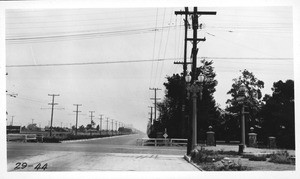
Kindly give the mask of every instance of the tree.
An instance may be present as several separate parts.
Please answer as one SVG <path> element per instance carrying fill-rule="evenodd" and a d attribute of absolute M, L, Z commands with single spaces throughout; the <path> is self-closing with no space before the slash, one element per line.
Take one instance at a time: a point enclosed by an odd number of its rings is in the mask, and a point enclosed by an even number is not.
<path fill-rule="evenodd" d="M 201 72 L 205 77 L 203 84 L 202 96 L 202 100 L 197 99 L 197 109 L 198 107 L 197 114 L 197 128 L 198 130 L 197 135 L 197 139 L 200 140 L 206 140 L 206 133 L 210 125 L 213 129 L 216 133 L 216 139 L 218 139 L 219 138 L 221 133 L 219 132 L 220 128 L 220 109 L 213 96 L 215 91 L 216 91 L 215 87 L 216 87 L 218 83 L 215 79 L 216 75 L 215 71 L 214 73 L 213 61 L 209 61 L 203 60 L 201 61 L 202 65 L 198 68 L 196 69 L 196 73 L 197 77 Z M 188 108 L 191 109 L 191 107 Z"/>
<path fill-rule="evenodd" d="M 265 95 L 264 100 L 265 104 L 262 108 L 260 113 L 260 117 L 262 122 L 262 128 L 261 135 L 266 143 L 268 136 L 273 136 L 277 138 L 277 143 L 279 147 L 288 148 L 295 148 L 295 123 L 294 100 L 294 80 L 288 80 L 285 82 L 280 81 L 273 83 L 272 91 L 273 91 L 272 95 Z"/>
<path fill-rule="evenodd" d="M 246 97 L 244 104 L 248 113 L 246 116 L 246 136 L 249 132 L 249 128 L 252 127 L 256 128 L 260 128 L 258 118 L 257 120 L 257 115 L 262 105 L 262 99 L 261 101 L 262 96 L 261 89 L 264 88 L 264 82 L 256 78 L 253 73 L 245 69 L 242 73 L 242 75 L 237 78 L 233 79 L 233 83 L 231 89 L 226 93 L 231 95 L 231 99 L 228 99 L 226 103 L 227 105 L 225 110 L 227 113 L 225 125 L 231 133 L 230 135 L 237 137 L 240 137 L 240 124 L 239 122 L 241 118 L 241 112 L 240 114 L 241 107 L 236 100 L 238 96 L 238 92 L 241 85 L 244 84 L 247 90 Z M 232 140 L 238 140 L 236 138 Z M 247 142 L 248 137 L 246 137 Z"/>
<path fill-rule="evenodd" d="M 82 124 L 78 129 L 79 132 L 85 132 L 85 128 Z"/>
<path fill-rule="evenodd" d="M 88 130 L 93 129 L 92 124 L 87 124 L 86 129 Z"/>
<path fill-rule="evenodd" d="M 98 131 L 99 131 L 100 126 L 98 124 L 96 127 L 97 132 Z"/>
<path fill-rule="evenodd" d="M 92 127 L 96 126 L 95 125 L 95 123 L 92 119 L 91 122 Z"/>
<path fill-rule="evenodd" d="M 183 77 L 178 74 L 174 74 L 170 77 L 167 77 L 168 82 L 164 83 L 164 84 L 166 88 L 165 94 L 165 98 L 162 103 L 158 103 L 158 107 L 157 110 L 158 110 L 160 114 L 158 118 L 159 122 L 161 123 L 154 121 L 154 129 L 163 132 L 166 127 L 167 131 L 170 138 L 182 138 L 184 137 L 182 133 L 184 127 L 183 122 L 181 118 L 182 106 L 184 99 L 182 94 L 184 91 L 184 86 Z"/>
<path fill-rule="evenodd" d="M 72 127 L 73 132 L 74 131 L 76 130 L 76 126 L 74 124 Z"/>
<path fill-rule="evenodd" d="M 190 112 L 191 106 L 186 100 L 186 93 L 185 80 L 182 75 L 176 74 L 167 77 L 167 81 L 164 85 L 166 89 L 165 94 L 164 100 L 160 103 L 158 103 L 158 110 L 160 114 L 158 118 L 161 122 L 158 128 L 158 130 L 162 131 L 166 128 L 170 138 L 187 138 L 188 128 L 187 122 L 186 118 L 183 118 L 182 108 L 183 104 L 187 104 L 185 107 L 185 115 L 188 115 Z M 218 108 L 214 99 L 213 94 L 215 91 L 215 86 L 217 85 L 217 81 L 214 79 L 216 75 L 214 71 L 212 66 L 213 62 L 211 61 L 201 60 L 202 66 L 197 69 L 196 74 L 198 75 L 202 73 L 208 78 L 203 84 L 203 91 L 202 100 L 198 100 L 198 117 L 197 121 L 198 125 L 198 138 L 204 140 L 205 133 L 208 129 L 209 124 L 216 128 L 219 115 Z"/>
<path fill-rule="evenodd" d="M 37 124 L 33 123 L 34 124 L 29 124 L 27 127 L 28 130 L 33 131 L 37 131 L 38 129 Z"/>

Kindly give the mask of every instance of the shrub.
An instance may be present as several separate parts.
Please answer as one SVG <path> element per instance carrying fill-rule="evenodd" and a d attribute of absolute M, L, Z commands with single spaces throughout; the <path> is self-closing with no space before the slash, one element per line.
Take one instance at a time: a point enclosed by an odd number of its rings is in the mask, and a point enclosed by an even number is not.
<path fill-rule="evenodd" d="M 222 150 L 219 150 L 215 153 L 222 155 L 230 155 L 234 156 L 238 155 L 238 152 L 234 151 L 225 151 L 221 149 Z"/>
<path fill-rule="evenodd" d="M 250 159 L 248 160 L 253 161 L 266 161 L 267 158 L 266 155 L 262 155 L 256 156 L 254 155 L 248 158 Z"/>
<path fill-rule="evenodd" d="M 279 152 L 271 154 L 269 162 L 277 163 L 282 164 L 294 164 L 294 161 L 287 151 L 279 151 Z"/>
<path fill-rule="evenodd" d="M 73 135 L 69 135 L 65 138 L 61 140 L 74 140 L 87 139 L 96 138 L 100 138 L 110 136 L 108 135 L 76 135 L 78 136 L 71 134 Z"/>
<path fill-rule="evenodd" d="M 48 143 L 60 143 L 60 140 L 58 138 L 54 137 L 44 137 L 43 140 L 43 142 Z"/>
<path fill-rule="evenodd" d="M 214 164 L 214 163 L 207 164 L 201 168 L 204 170 L 207 171 L 244 171 L 249 169 L 245 166 L 241 166 L 243 165 L 239 162 L 237 163 L 231 161 L 231 162 L 227 164 L 223 163 L 219 166 Z"/>
<path fill-rule="evenodd" d="M 200 163 L 213 162 L 218 161 L 222 159 L 222 157 L 218 156 L 217 152 L 216 152 L 212 150 L 207 150 L 203 149 L 199 150 L 196 149 L 191 152 L 191 157 L 192 161 L 196 163 Z"/>
<path fill-rule="evenodd" d="M 247 167 L 245 166 L 240 165 L 242 164 L 238 164 L 233 162 L 232 164 L 225 166 L 227 165 L 225 165 L 218 167 L 216 171 L 243 171 L 247 170 Z"/>

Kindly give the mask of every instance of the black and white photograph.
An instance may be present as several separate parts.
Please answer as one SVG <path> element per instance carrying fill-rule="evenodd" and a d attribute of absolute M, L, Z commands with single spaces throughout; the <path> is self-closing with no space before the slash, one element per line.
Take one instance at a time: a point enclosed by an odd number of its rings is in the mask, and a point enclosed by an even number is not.
<path fill-rule="evenodd" d="M 299 11 L 294 1 L 264 1 L 258 5 L 217 3 L 209 4 L 199 3 L 165 2 L 126 4 L 126 2 L 95 4 L 89 3 L 77 4 L 46 1 L 1 2 L 1 91 L 1 127 L 3 145 L 1 147 L 3 178 L 56 177 L 82 178 L 91 175 L 98 178 L 133 178 L 175 178 L 224 177 L 242 177 L 246 174 L 255 177 L 262 177 L 270 174 L 275 177 L 296 178 L 297 134 L 296 86 L 299 73 L 297 56 L 299 49 L 299 34 Z"/>

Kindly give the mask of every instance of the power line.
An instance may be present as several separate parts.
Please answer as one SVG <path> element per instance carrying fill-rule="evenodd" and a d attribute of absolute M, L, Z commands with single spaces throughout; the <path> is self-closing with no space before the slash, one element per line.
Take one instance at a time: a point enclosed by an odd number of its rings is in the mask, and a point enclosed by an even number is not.
<path fill-rule="evenodd" d="M 166 38 L 166 43 L 164 51 L 163 58 L 165 58 L 168 44 L 169 38 L 170 28 L 168 28 L 167 39 Z M 161 68 L 159 77 L 161 82 L 162 78 L 161 77 L 164 65 L 164 60 L 161 67 Z M 169 23 L 171 24 L 172 18 L 173 17 L 171 14 Z M 171 13 L 172 14 L 174 13 L 172 12 L 173 10 L 172 8 Z"/>
<path fill-rule="evenodd" d="M 154 38 L 154 42 L 152 56 L 153 60 L 151 64 L 151 66 L 150 79 L 149 86 L 151 86 L 152 79 L 153 67 L 153 62 L 155 58 L 155 54 L 156 42 L 156 31 L 155 31 Z M 158 11 L 158 7 L 156 13 L 156 17 L 155 30 L 157 28 L 157 23 Z"/>
<path fill-rule="evenodd" d="M 56 38 L 69 37 L 76 36 L 93 35 L 104 35 L 114 33 L 134 32 L 141 31 L 154 31 L 158 29 L 162 29 L 166 28 L 175 27 L 173 24 L 173 26 L 167 25 L 169 26 L 163 26 L 155 28 L 151 27 L 152 28 L 141 28 L 137 29 L 121 30 L 105 32 L 97 32 L 87 33 L 69 34 L 61 35 L 45 36 L 27 37 L 22 37 L 10 38 L 6 38 L 7 41 L 24 40 L 28 40 L 43 39 Z"/>
<path fill-rule="evenodd" d="M 160 42 L 158 52 L 157 58 L 158 57 L 159 59 L 160 55 L 161 48 L 163 36 L 163 28 L 161 32 Z M 154 81 L 154 85 L 156 85 L 157 80 L 158 66 L 159 62 L 157 60 L 156 67 L 155 76 Z M 163 27 L 165 19 L 166 8 L 164 8 L 164 12 L 162 26 Z"/>
<path fill-rule="evenodd" d="M 169 26 L 163 26 L 165 27 L 151 28 L 132 29 L 126 30 L 113 31 L 101 32 L 79 33 L 71 34 L 64 34 L 45 36 L 41 36 L 23 37 L 19 37 L 5 38 L 8 43 L 18 44 L 16 43 L 21 43 L 50 42 L 56 42 L 59 40 L 70 40 L 83 39 L 87 39 L 113 36 L 120 35 L 138 35 L 144 33 L 152 33 L 156 31 L 162 30 L 165 28 L 169 28 Z M 174 27 L 176 26 L 172 26 L 170 27 Z"/>
<path fill-rule="evenodd" d="M 97 65 L 114 64 L 133 63 L 151 62 L 154 61 L 165 61 L 178 60 L 182 58 L 158 58 L 160 59 L 141 60 L 137 60 L 117 61 L 113 61 L 93 62 L 87 62 L 75 63 L 71 63 L 43 64 L 39 64 L 19 65 L 6 65 L 7 68 L 24 67 L 40 67 L 59 66 L 70 66 L 89 65 Z M 288 61 L 293 60 L 293 58 L 285 57 L 277 57 L 279 58 L 273 57 L 228 57 L 199 57 L 196 59 L 218 59 L 241 60 L 269 60 L 284 61 Z"/>

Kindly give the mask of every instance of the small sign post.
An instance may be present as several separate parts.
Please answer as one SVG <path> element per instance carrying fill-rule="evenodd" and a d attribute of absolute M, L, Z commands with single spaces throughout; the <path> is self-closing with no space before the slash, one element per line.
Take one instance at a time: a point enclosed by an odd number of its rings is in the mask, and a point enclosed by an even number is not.
<path fill-rule="evenodd" d="M 165 138 L 164 142 L 165 140 L 165 145 L 167 145 L 167 140 L 168 134 L 167 133 L 167 129 L 165 127 L 165 132 L 163 136 Z"/>

